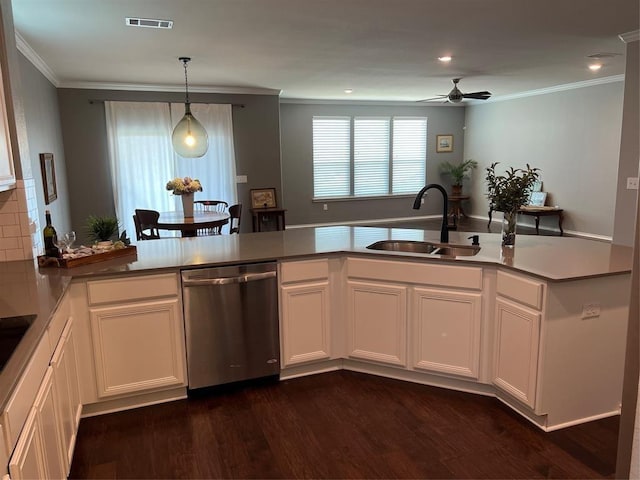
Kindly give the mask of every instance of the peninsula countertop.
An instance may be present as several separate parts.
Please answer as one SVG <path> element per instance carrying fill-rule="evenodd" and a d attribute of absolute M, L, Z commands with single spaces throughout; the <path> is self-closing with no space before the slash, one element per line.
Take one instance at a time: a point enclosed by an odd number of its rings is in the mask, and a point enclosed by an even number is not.
<path fill-rule="evenodd" d="M 415 229 L 345 226 L 291 229 L 282 231 L 184 238 L 170 238 L 137 243 L 137 256 L 126 257 L 69 269 L 49 268 L 38 269 L 34 261 L 24 261 L 0 263 L 0 282 L 2 286 L 2 297 L 0 303 L 0 317 L 35 314 L 37 318 L 0 374 L 0 410 L 4 406 L 38 342 L 44 333 L 59 301 L 71 280 L 129 273 L 143 274 L 157 271 L 299 258 L 317 255 L 350 254 L 432 262 L 453 262 L 472 265 L 499 266 L 555 282 L 628 273 L 632 265 L 632 248 L 572 237 L 562 237 L 519 235 L 511 255 L 503 253 L 499 234 L 464 232 L 450 232 L 450 243 L 470 245 L 470 235 L 478 235 L 481 249 L 477 255 L 468 257 L 442 257 L 438 255 L 377 251 L 365 248 L 372 243 L 388 239 L 439 242 L 440 232 Z"/>

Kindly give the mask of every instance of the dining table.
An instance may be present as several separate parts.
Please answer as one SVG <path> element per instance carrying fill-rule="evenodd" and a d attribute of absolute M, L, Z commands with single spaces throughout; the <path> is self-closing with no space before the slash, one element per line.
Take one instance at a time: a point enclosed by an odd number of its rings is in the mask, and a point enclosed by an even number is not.
<path fill-rule="evenodd" d="M 229 223 L 229 213 L 196 211 L 192 217 L 185 217 L 182 211 L 170 211 L 168 212 L 161 212 L 157 222 L 157 228 L 160 230 L 180 231 L 182 237 L 190 237 L 197 236 L 198 230 L 219 229 L 224 225 Z"/>

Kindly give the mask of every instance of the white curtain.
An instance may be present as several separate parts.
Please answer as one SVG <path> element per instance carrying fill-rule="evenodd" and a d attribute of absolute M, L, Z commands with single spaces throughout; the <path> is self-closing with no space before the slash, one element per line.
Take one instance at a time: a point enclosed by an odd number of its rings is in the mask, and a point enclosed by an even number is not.
<path fill-rule="evenodd" d="M 136 208 L 166 211 L 175 209 L 169 191 L 165 190 L 166 182 L 175 176 L 173 161 L 173 150 L 171 142 L 171 128 L 170 113 L 166 103 L 134 102 L 105 102 L 105 108 L 107 124 L 107 131 L 116 215 L 121 225 L 121 230 L 126 229 L 128 237 L 135 241 L 135 229 L 132 217 Z"/>
<path fill-rule="evenodd" d="M 231 111 L 231 105 L 201 104 L 191 104 L 191 110 L 195 117 L 203 124 L 209 136 L 209 148 L 205 156 L 195 159 L 182 158 L 175 153 L 171 144 L 171 135 L 174 125 L 184 116 L 184 104 L 176 104 L 141 102 L 105 102 L 108 141 L 116 215 L 130 238 L 135 240 L 135 229 L 132 218 L 136 208 L 163 211 L 181 211 L 180 198 L 165 189 L 166 184 L 171 178 L 187 176 L 200 179 L 204 192 L 196 192 L 195 199 L 225 200 L 230 205 L 237 203 L 235 160 Z M 171 232 L 163 231 L 161 236 L 170 236 Z"/>
<path fill-rule="evenodd" d="M 191 111 L 197 120 L 201 122 L 209 135 L 209 145 L 207 153 L 202 158 L 184 158 L 174 154 L 177 176 L 183 177 L 187 176 L 199 179 L 203 187 L 203 191 L 195 194 L 195 200 L 224 200 L 230 205 L 237 203 L 237 195 L 236 174 L 231 105 L 225 104 L 191 104 Z M 184 104 L 171 103 L 172 129 L 184 115 Z"/>

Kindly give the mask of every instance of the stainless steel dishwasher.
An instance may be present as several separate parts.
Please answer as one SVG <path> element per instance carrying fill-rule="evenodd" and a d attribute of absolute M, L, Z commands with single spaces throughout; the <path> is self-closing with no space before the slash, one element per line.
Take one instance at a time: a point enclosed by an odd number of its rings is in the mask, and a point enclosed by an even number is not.
<path fill-rule="evenodd" d="M 194 389 L 244 380 L 276 375 L 280 373 L 279 350 L 278 305 L 276 267 L 274 263 L 267 263 L 211 268 L 182 270 L 183 298 L 185 317 L 187 360 L 189 389 Z"/>

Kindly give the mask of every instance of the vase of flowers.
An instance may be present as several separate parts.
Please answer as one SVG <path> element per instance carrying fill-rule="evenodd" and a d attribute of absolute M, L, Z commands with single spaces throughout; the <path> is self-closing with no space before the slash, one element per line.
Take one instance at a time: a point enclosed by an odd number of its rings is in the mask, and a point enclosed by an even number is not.
<path fill-rule="evenodd" d="M 539 177 L 538 168 L 532 168 L 527 164 L 525 169 L 516 169 L 510 166 L 504 175 L 497 175 L 495 171 L 497 162 L 490 165 L 487 169 L 486 179 L 488 186 L 487 196 L 493 210 L 503 212 L 502 231 L 502 247 L 512 248 L 515 246 L 517 213 L 520 207 L 527 204 L 533 184 Z"/>
<path fill-rule="evenodd" d="M 202 186 L 199 180 L 188 177 L 181 178 L 177 177 L 166 184 L 166 189 L 172 191 L 173 195 L 177 195 L 181 196 L 184 217 L 193 217 L 194 193 L 203 190 Z"/>

